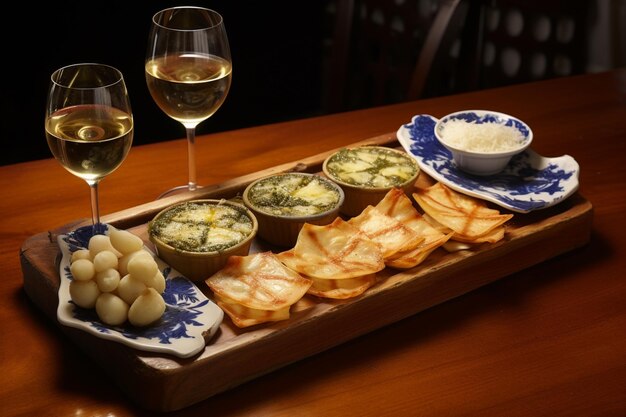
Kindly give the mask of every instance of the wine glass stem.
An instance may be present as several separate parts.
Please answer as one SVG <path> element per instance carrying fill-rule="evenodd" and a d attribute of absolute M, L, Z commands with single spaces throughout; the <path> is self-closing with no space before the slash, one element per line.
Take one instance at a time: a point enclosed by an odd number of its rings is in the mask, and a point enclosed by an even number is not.
<path fill-rule="evenodd" d="M 188 148 L 188 174 L 189 178 L 188 183 L 188 190 L 193 191 L 197 189 L 196 169 L 195 146 L 195 127 L 186 127 L 187 142 Z"/>
<path fill-rule="evenodd" d="M 92 214 L 92 223 L 95 233 L 97 230 L 98 226 L 100 222 L 99 208 L 99 204 L 98 187 L 99 181 L 88 181 L 90 189 L 91 208 Z"/>

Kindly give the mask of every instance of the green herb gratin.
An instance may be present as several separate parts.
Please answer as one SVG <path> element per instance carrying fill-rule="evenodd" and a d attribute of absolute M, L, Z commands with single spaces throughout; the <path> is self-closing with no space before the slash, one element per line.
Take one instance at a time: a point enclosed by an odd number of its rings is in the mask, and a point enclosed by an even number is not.
<path fill-rule="evenodd" d="M 149 234 L 177 249 L 194 252 L 207 252 L 222 251 L 243 241 L 249 236 L 253 229 L 253 222 L 245 208 L 227 204 L 189 202 L 174 207 L 153 220 L 149 225 Z"/>
<path fill-rule="evenodd" d="M 333 155 L 326 164 L 326 169 L 333 178 L 349 185 L 379 188 L 385 188 L 401 186 L 416 175 L 418 168 L 416 162 L 410 157 L 400 152 L 380 147 L 363 146 L 358 148 L 348 149 L 342 149 Z"/>
<path fill-rule="evenodd" d="M 297 217 L 314 215 L 333 210 L 339 203 L 341 196 L 336 186 L 325 179 L 315 175 L 291 174 L 287 173 L 261 179 L 251 186 L 247 194 L 248 203 L 259 211 L 272 215 Z"/>

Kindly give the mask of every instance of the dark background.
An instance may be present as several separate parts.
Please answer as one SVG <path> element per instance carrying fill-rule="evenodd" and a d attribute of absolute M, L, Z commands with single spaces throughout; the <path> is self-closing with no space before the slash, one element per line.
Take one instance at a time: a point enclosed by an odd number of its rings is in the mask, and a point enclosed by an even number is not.
<path fill-rule="evenodd" d="M 263 2 L 240 0 L 153 1 L 143 3 L 115 0 L 104 2 L 71 1 L 22 6 L 31 9 L 16 14 L 4 13 L 2 29 L 3 50 L 2 119 L 0 165 L 51 157 L 44 135 L 45 102 L 51 73 L 62 66 L 82 62 L 99 62 L 117 67 L 124 75 L 130 96 L 135 124 L 134 146 L 160 141 L 183 138 L 185 133 L 182 125 L 166 116 L 153 101 L 145 84 L 144 63 L 151 19 L 156 12 L 169 6 L 190 5 L 209 7 L 218 11 L 224 16 L 233 62 L 233 80 L 230 92 L 223 106 L 209 119 L 200 124 L 196 130 L 199 135 L 319 115 L 328 113 L 328 97 L 333 93 L 329 82 L 334 15 L 328 11 L 337 0 L 274 0 Z M 597 28 L 603 28 L 613 19 L 606 0 L 589 0 L 591 7 L 589 15 L 590 24 Z M 588 48 L 602 64 L 599 69 L 589 65 L 587 71 L 608 69 L 604 57 L 609 51 L 608 39 L 597 37 Z M 442 95 L 449 91 L 430 81 L 428 85 L 437 87 L 429 95 Z M 598 20 L 600 3 L 604 5 L 604 20 Z M 355 71 L 364 74 L 363 67 L 357 60 Z M 618 19 L 624 14 L 626 0 L 621 0 L 622 7 Z M 626 56 L 624 50 L 618 56 L 622 66 Z M 622 47 L 626 46 L 626 41 L 622 32 Z M 455 69 L 461 73 L 467 71 L 462 67 Z"/>
<path fill-rule="evenodd" d="M 134 3 L 114 0 L 105 2 L 70 1 L 62 2 L 45 2 L 40 6 L 33 6 L 27 20 L 14 23 L 20 30 L 6 30 L 10 15 L 5 15 L 4 36 L 4 72 L 2 124 L 2 141 L 4 151 L 0 157 L 0 165 L 51 157 L 44 134 L 45 103 L 50 74 L 59 67 L 80 62 L 97 62 L 112 65 L 121 70 L 125 77 L 135 120 L 134 145 L 185 137 L 182 125 L 166 116 L 151 99 L 144 79 L 144 62 L 151 19 L 154 13 L 166 7 L 191 4 L 215 9 L 223 15 L 230 44 L 233 63 L 233 83 L 226 101 L 215 115 L 198 126 L 197 133 L 201 134 L 318 115 L 321 111 L 322 68 L 324 59 L 323 43 L 325 38 L 324 10 L 327 1 L 286 1 L 256 2 L 239 0 L 223 1 L 157 1 Z"/>

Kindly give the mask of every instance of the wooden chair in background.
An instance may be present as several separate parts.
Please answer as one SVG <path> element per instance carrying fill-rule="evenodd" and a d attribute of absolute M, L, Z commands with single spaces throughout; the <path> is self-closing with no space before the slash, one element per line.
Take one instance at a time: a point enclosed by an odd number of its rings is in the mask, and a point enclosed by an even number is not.
<path fill-rule="evenodd" d="M 328 70 L 328 86 L 325 100 L 327 112 L 334 112 L 479 89 L 582 73 L 586 71 L 587 49 L 588 12 L 593 2 L 586 0 L 397 0 L 336 0 L 335 4 L 333 37 Z"/>
<path fill-rule="evenodd" d="M 336 0 L 334 14 L 334 25 L 328 72 L 328 84 L 326 102 L 327 111 L 332 112 L 384 104 L 418 98 L 426 91 L 426 79 L 431 73 L 431 68 L 437 57 L 442 56 L 442 51 L 447 51 L 458 33 L 449 29 L 461 26 L 464 15 L 460 0 L 400 0 L 396 1 L 382 0 Z"/>

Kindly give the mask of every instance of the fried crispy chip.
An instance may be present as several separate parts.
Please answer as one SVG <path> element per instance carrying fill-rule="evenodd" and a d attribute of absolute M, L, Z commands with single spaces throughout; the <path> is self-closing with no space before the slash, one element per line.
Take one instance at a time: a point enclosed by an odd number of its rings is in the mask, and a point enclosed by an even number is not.
<path fill-rule="evenodd" d="M 360 295 L 376 283 L 376 277 L 374 273 L 366 276 L 343 279 L 325 279 L 311 278 L 313 282 L 312 286 L 309 288 L 308 293 L 319 297 L 337 299 L 346 299 L 353 298 Z"/>
<path fill-rule="evenodd" d="M 348 222 L 357 227 L 362 231 L 371 239 L 380 245 L 385 260 L 393 257 L 396 253 L 409 251 L 414 249 L 424 241 L 424 237 L 419 236 L 415 231 L 406 224 L 384 213 L 373 206 L 367 206 L 358 216 L 351 218 Z"/>
<path fill-rule="evenodd" d="M 452 231 L 450 228 L 442 225 L 429 215 L 425 214 L 423 217 L 432 227 L 444 233 L 448 233 L 452 232 L 452 240 L 459 242 L 472 244 L 489 243 L 494 243 L 500 240 L 504 237 L 505 230 L 504 226 L 499 226 L 487 233 L 487 234 L 475 237 L 468 237 Z"/>
<path fill-rule="evenodd" d="M 411 268 L 418 265 L 426 259 L 434 250 L 443 245 L 450 240 L 454 233 L 450 233 L 446 235 L 440 233 L 431 227 L 429 230 L 437 232 L 435 234 L 426 236 L 425 240 L 421 245 L 414 249 L 406 252 L 402 252 L 387 260 L 386 261 L 386 265 L 394 268 L 405 269 Z M 427 223 L 424 220 L 423 223 Z"/>
<path fill-rule="evenodd" d="M 469 237 L 462 235 L 454 233 L 452 239 L 459 242 L 470 243 L 494 243 L 499 241 L 504 238 L 505 230 L 504 226 L 499 226 L 486 234 L 476 237 Z"/>
<path fill-rule="evenodd" d="M 290 306 L 285 307 L 278 310 L 267 310 L 255 309 L 244 306 L 226 298 L 216 295 L 215 300 L 217 304 L 231 319 L 237 327 L 242 328 L 251 326 L 267 322 L 286 320 L 289 318 Z"/>
<path fill-rule="evenodd" d="M 451 231 L 444 233 L 431 226 L 414 207 L 410 200 L 402 190 L 398 188 L 392 188 L 377 205 L 376 208 L 383 213 L 401 222 L 413 230 L 417 235 L 422 237 L 423 241 L 419 245 L 413 249 L 397 253 L 385 260 L 387 266 L 404 269 L 414 267 L 423 261 L 428 255 L 448 241 L 452 235 Z"/>
<path fill-rule="evenodd" d="M 321 226 L 305 223 L 292 250 L 278 254 L 278 258 L 290 268 L 308 277 L 324 279 L 347 279 L 372 274 L 381 270 L 385 267 L 380 246 L 358 228 L 338 217 L 330 224 Z"/>
<path fill-rule="evenodd" d="M 427 188 L 417 190 L 413 197 L 424 211 L 439 223 L 455 232 L 454 240 L 457 235 L 473 241 L 479 237 L 487 235 L 513 217 L 513 214 L 502 214 L 497 210 L 488 208 L 483 201 L 457 192 L 439 182 Z"/>
<path fill-rule="evenodd" d="M 442 233 L 446 234 L 447 233 L 455 233 L 450 228 L 443 225 L 436 220 L 427 213 L 424 213 L 422 217 L 426 221 L 434 228 Z"/>
<path fill-rule="evenodd" d="M 346 299 L 356 297 L 375 284 L 376 280 L 375 273 L 363 276 L 342 279 L 322 278 L 317 278 L 304 275 L 304 277 L 312 280 L 312 284 L 307 292 L 318 297 L 338 299 Z M 276 256 L 288 267 L 294 269 L 298 268 L 298 261 L 294 254 L 294 250 L 292 249 L 280 253 Z"/>
<path fill-rule="evenodd" d="M 218 301 L 223 303 L 225 312 L 230 315 L 236 325 L 252 322 L 256 324 L 264 321 L 277 320 L 282 320 L 289 317 L 289 307 L 300 299 L 307 291 L 312 284 L 311 280 L 305 278 L 296 272 L 288 268 L 271 252 L 263 252 L 245 256 L 231 256 L 224 267 L 205 281 L 208 286 L 215 294 Z"/>

